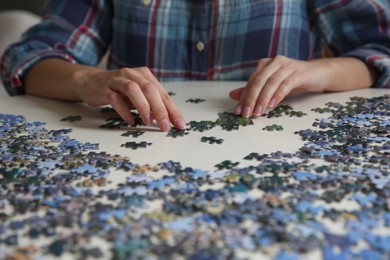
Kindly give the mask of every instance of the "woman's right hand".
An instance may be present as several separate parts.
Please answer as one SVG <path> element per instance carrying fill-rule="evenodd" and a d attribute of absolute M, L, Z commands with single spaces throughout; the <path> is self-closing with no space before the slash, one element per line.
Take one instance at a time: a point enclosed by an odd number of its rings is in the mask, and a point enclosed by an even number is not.
<path fill-rule="evenodd" d="M 154 76 L 148 68 L 144 67 L 139 68 L 123 68 L 116 70 L 109 71 L 103 70 L 91 70 L 81 71 L 75 74 L 75 78 L 81 87 L 74 88 L 74 91 L 81 100 L 92 106 L 98 106 L 110 104 L 123 119 L 130 125 L 134 123 L 134 118 L 129 109 L 137 109 L 145 125 L 151 125 L 155 118 L 159 127 L 163 131 L 170 131 L 171 123 L 177 128 L 184 129 L 186 124 L 182 114 L 178 109 L 167 92 Z"/>
<path fill-rule="evenodd" d="M 94 67 L 77 64 L 73 64 L 60 59 L 45 59 L 32 67 L 25 77 L 25 81 L 26 93 L 33 95 L 64 100 L 75 100 L 82 101 L 92 106 L 111 105 L 121 117 L 124 120 L 131 125 L 135 122 L 130 109 L 137 109 L 145 125 L 151 125 L 154 119 L 162 131 L 169 131 L 172 123 L 176 128 L 183 129 L 187 126 L 182 114 L 178 109 L 167 92 L 154 76 L 149 69 L 144 67 L 136 68 L 124 68 L 110 71 Z"/>

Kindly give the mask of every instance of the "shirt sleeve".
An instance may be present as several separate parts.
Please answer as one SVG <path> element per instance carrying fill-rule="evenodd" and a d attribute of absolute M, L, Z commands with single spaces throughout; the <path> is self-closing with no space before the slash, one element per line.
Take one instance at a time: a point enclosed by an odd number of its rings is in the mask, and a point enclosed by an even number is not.
<path fill-rule="evenodd" d="M 0 69 L 3 83 L 7 91 L 11 95 L 15 95 L 24 94 L 23 78 L 32 66 L 43 59 L 50 58 L 58 58 L 74 63 L 84 64 L 93 66 L 97 65 L 107 50 L 111 40 L 112 24 L 112 6 L 111 1 L 87 0 L 49 0 L 46 7 L 45 13 L 40 23 L 27 30 L 21 37 L 19 41 L 9 46 L 5 51 L 0 62 Z"/>
<path fill-rule="evenodd" d="M 338 0 L 334 1 L 322 0 L 314 0 L 313 11 L 311 15 L 311 22 L 320 32 L 326 41 L 334 55 L 339 56 L 354 57 L 359 59 L 376 68 L 379 73 L 378 77 L 373 87 L 384 88 L 390 88 L 390 4 L 389 0 L 360 0 L 348 1 Z"/>

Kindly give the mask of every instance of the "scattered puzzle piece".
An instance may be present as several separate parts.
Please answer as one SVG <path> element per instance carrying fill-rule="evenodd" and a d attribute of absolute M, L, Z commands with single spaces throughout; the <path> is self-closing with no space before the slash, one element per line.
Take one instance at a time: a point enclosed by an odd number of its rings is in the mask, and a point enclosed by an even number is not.
<path fill-rule="evenodd" d="M 121 147 L 130 148 L 134 150 L 138 149 L 139 148 L 146 148 L 148 146 L 152 145 L 152 143 L 148 143 L 148 142 L 143 141 L 141 142 L 126 142 L 126 143 L 121 145 Z"/>
<path fill-rule="evenodd" d="M 240 126 L 242 126 L 253 125 L 253 121 L 249 118 L 245 118 L 234 114 L 229 112 L 218 113 L 219 118 L 217 119 L 215 123 L 222 128 L 222 129 L 227 131 L 238 130 Z"/>
<path fill-rule="evenodd" d="M 82 119 L 83 118 L 79 115 L 74 115 L 76 116 L 68 116 L 64 118 L 63 117 L 60 121 L 72 122 L 81 121 Z"/>
<path fill-rule="evenodd" d="M 324 113 L 329 113 L 333 111 L 328 107 L 324 107 L 326 108 L 315 108 L 310 110 L 312 111 L 323 114 Z"/>
<path fill-rule="evenodd" d="M 145 132 L 146 131 L 136 130 L 130 130 L 122 134 L 120 135 L 122 136 L 127 137 L 131 137 L 129 136 L 136 138 L 144 134 Z"/>
<path fill-rule="evenodd" d="M 98 126 L 101 128 L 111 129 L 127 127 L 128 125 L 122 118 L 118 117 L 111 117 L 105 120 L 106 122 L 105 124 Z"/>
<path fill-rule="evenodd" d="M 102 107 L 101 109 L 101 113 L 112 113 L 117 114 L 115 110 L 114 109 L 114 108 L 106 106 L 107 107 Z"/>
<path fill-rule="evenodd" d="M 37 258 L 129 258 L 152 259 L 162 258 L 205 259 L 237 259 L 247 253 L 272 259 L 304 259 L 319 252 L 326 259 L 390 259 L 390 253 L 388 229 L 390 225 L 389 173 L 390 95 L 372 98 L 353 97 L 347 104 L 326 104 L 332 110 L 327 118 L 315 120 L 319 128 L 302 130 L 295 133 L 305 142 L 300 149 L 291 153 L 280 151 L 268 154 L 250 153 L 243 164 L 227 160 L 215 165 L 215 172 L 192 168 L 175 161 L 162 162 L 156 165 L 139 165 L 125 157 L 96 151 L 98 144 L 83 143 L 70 137 L 71 129 L 47 130 L 44 122 L 29 122 L 22 116 L 0 114 L 0 258 L 24 257 Z M 32 248 L 24 245 L 38 240 Z M 350 203 L 353 208 L 343 207 L 342 203 Z M 236 125 L 235 118 L 229 124 Z M 186 130 L 195 130 L 195 125 Z M 223 127 L 215 122 L 215 126 Z"/>
<path fill-rule="evenodd" d="M 233 164 L 233 162 L 229 160 L 226 160 L 214 166 L 219 170 L 228 169 L 232 169 L 232 168 L 237 166 L 240 163 L 238 162 L 234 162 Z"/>
<path fill-rule="evenodd" d="M 188 131 L 189 130 L 184 129 L 180 129 L 172 127 L 166 136 L 175 138 L 180 137 L 184 137 L 184 136 L 189 134 Z"/>
<path fill-rule="evenodd" d="M 277 118 L 282 116 L 283 115 L 287 115 L 291 117 L 301 117 L 306 115 L 308 114 L 301 112 L 303 111 L 294 111 L 291 105 L 284 104 L 280 104 L 272 110 L 267 113 L 266 113 L 262 115 L 268 118 Z"/>
<path fill-rule="evenodd" d="M 271 124 L 273 125 L 266 126 L 263 128 L 261 129 L 268 131 L 283 131 L 283 126 L 275 124 Z"/>
<path fill-rule="evenodd" d="M 112 116 L 106 119 L 106 123 L 103 124 L 98 127 L 102 128 L 111 129 L 128 127 L 128 125 L 117 113 L 113 108 L 109 107 L 103 107 L 101 110 L 102 113 L 108 113 L 113 114 L 116 116 Z M 133 116 L 134 122 L 133 127 L 135 127 L 143 124 L 142 120 L 140 116 L 137 112 L 131 112 Z"/>
<path fill-rule="evenodd" d="M 205 99 L 195 98 L 197 99 L 190 99 L 186 100 L 186 102 L 198 104 L 198 103 L 202 103 L 205 102 Z"/>
<path fill-rule="evenodd" d="M 223 139 L 219 139 L 215 137 L 208 137 L 204 136 L 202 137 L 201 138 L 201 142 L 203 142 L 211 144 L 222 144 L 224 140 Z"/>
<path fill-rule="evenodd" d="M 192 131 L 202 132 L 210 130 L 215 127 L 216 123 L 212 121 L 190 121 L 189 124 Z"/>

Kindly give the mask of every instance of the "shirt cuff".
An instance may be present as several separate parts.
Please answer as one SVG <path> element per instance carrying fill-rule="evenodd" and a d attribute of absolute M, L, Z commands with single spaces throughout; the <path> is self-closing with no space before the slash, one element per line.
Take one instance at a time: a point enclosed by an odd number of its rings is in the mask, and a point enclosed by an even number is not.
<path fill-rule="evenodd" d="M 13 96 L 16 95 L 20 95 L 25 94 L 25 88 L 23 84 L 23 78 L 32 67 L 39 62 L 45 59 L 51 58 L 55 58 L 62 59 L 68 61 L 72 63 L 77 63 L 72 56 L 65 52 L 56 50 L 43 50 L 45 51 L 40 50 L 40 51 L 33 52 L 28 55 L 10 71 L 8 71 L 2 68 L 1 72 L 2 74 L 4 86 L 9 95 Z"/>
<path fill-rule="evenodd" d="M 360 49 L 357 49 L 347 53 L 342 56 L 353 57 L 361 60 L 367 64 L 377 69 L 379 73 L 378 77 L 377 77 L 376 81 L 372 87 L 377 88 L 390 88 L 390 56 L 382 51 L 378 51 L 371 48 L 369 49 L 364 48 Z M 389 52 L 386 49 L 385 52 Z"/>

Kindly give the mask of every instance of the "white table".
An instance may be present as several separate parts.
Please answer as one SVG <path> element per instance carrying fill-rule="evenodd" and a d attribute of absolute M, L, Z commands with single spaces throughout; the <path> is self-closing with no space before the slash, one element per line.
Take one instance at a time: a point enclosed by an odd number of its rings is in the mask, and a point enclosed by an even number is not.
<path fill-rule="evenodd" d="M 304 95 L 286 99 L 284 103 L 291 105 L 295 111 L 302 111 L 308 114 L 302 117 L 291 117 L 285 116 L 269 119 L 265 117 L 253 119 L 253 125 L 244 126 L 234 131 L 224 131 L 218 126 L 209 131 L 201 132 L 191 131 L 187 136 L 173 138 L 153 127 L 138 127 L 138 129 L 147 130 L 145 134 L 137 138 L 120 136 L 131 128 L 113 129 L 105 129 L 99 128 L 107 117 L 99 108 L 94 108 L 79 104 L 51 100 L 28 96 L 10 97 L 0 97 L 0 114 L 7 114 L 24 115 L 28 122 L 39 121 L 47 122 L 46 128 L 50 130 L 55 129 L 74 129 L 69 135 L 73 138 L 83 142 L 98 143 L 100 151 L 123 156 L 128 156 L 133 163 L 141 165 L 147 164 L 152 166 L 167 161 L 179 162 L 182 166 L 216 173 L 216 164 L 226 160 L 240 163 L 239 168 L 257 164 L 253 161 L 244 160 L 244 157 L 254 152 L 260 154 L 268 154 L 279 151 L 287 153 L 294 153 L 305 143 L 295 132 L 303 129 L 314 128 L 312 125 L 316 118 L 329 116 L 329 114 L 320 114 L 310 110 L 319 107 L 324 107 L 327 101 L 345 103 L 353 96 L 371 97 L 389 94 L 389 90 L 379 89 L 367 89 L 341 93 L 317 94 Z M 229 90 L 242 86 L 244 82 L 176 82 L 164 84 L 167 90 L 174 93 L 173 98 L 177 105 L 182 111 L 187 121 L 216 120 L 221 112 L 231 112 L 236 103 L 228 98 Z M 239 255 L 254 258 L 261 256 L 267 258 L 277 253 L 279 249 L 275 248 L 269 252 L 247 252 L 238 249 Z M 149 147 L 133 150 L 120 146 L 127 141 L 146 141 L 151 143 Z M 338 209 L 355 210 L 358 206 L 356 202 L 344 201 L 331 206 Z M 122 172 L 123 174 L 109 177 L 112 182 L 105 189 L 111 187 L 115 188 L 118 183 L 124 182 L 129 173 Z M 200 141 L 202 136 L 213 136 L 224 140 L 222 144 L 208 144 Z M 65 122 L 59 120 L 70 115 L 80 115 L 83 120 L 75 122 Z M 283 125 L 283 131 L 264 131 L 263 127 L 274 124 Z M 314 250 L 307 257 L 322 258 L 322 253 L 318 250 Z M 150 208 L 142 210 L 150 212 L 159 207 L 157 202 L 149 204 Z M 203 103 L 196 104 L 185 101 L 196 98 L 205 99 Z M 102 250 L 108 248 L 107 244 L 97 239 L 92 242 L 96 244 L 101 243 Z M 264 196 L 263 192 L 258 193 L 254 192 L 250 194 L 260 199 Z M 333 227 L 336 233 L 341 231 L 342 225 Z M 382 233 L 390 235 L 389 229 L 383 228 Z M 218 189 L 218 184 L 209 187 Z M 317 164 L 325 163 L 318 160 Z M 332 226 L 332 222 L 326 224 Z"/>
<path fill-rule="evenodd" d="M 128 155 L 134 162 L 154 164 L 168 160 L 179 161 L 184 165 L 206 169 L 212 169 L 215 164 L 225 160 L 239 160 L 251 152 L 264 153 L 269 153 L 277 151 L 294 152 L 302 146 L 303 142 L 294 132 L 303 129 L 311 128 L 315 118 L 323 116 L 310 110 L 317 107 L 323 107 L 327 101 L 340 102 L 347 102 L 351 96 L 362 96 L 367 97 L 389 93 L 389 90 L 381 89 L 367 89 L 357 91 L 303 96 L 288 99 L 284 102 L 290 104 L 295 111 L 304 111 L 308 115 L 300 118 L 286 116 L 279 118 L 268 119 L 264 117 L 253 119 L 254 126 L 240 127 L 240 131 L 223 131 L 218 127 L 204 133 L 194 132 L 184 137 L 172 138 L 166 137 L 166 133 L 161 132 L 155 127 L 151 127 L 147 133 L 137 139 L 137 141 L 146 140 L 154 144 L 147 148 L 134 151 L 119 146 L 127 140 L 120 135 L 127 129 L 114 129 L 110 130 L 98 128 L 108 116 L 101 113 L 100 108 L 93 108 L 78 104 L 51 100 L 28 96 L 11 97 L 1 98 L 0 112 L 25 115 L 28 121 L 42 121 L 47 122 L 47 128 L 54 129 L 73 128 L 72 137 L 84 142 L 99 143 L 101 150 L 115 154 Z M 165 84 L 167 90 L 175 93 L 173 97 L 176 104 L 181 110 L 187 122 L 194 121 L 208 120 L 215 121 L 221 112 L 232 112 L 236 103 L 228 97 L 229 90 L 242 86 L 244 82 L 178 82 Z M 223 145 L 210 145 L 200 142 L 200 138 L 204 135 L 217 137 L 224 140 Z M 73 123 L 59 121 L 63 118 L 70 115 L 82 115 L 82 121 Z M 284 130 L 271 132 L 262 130 L 266 125 L 278 124 L 283 126 Z M 185 102 L 192 98 L 205 99 L 205 102 L 197 104 Z"/>

